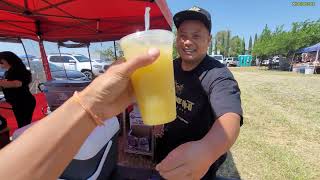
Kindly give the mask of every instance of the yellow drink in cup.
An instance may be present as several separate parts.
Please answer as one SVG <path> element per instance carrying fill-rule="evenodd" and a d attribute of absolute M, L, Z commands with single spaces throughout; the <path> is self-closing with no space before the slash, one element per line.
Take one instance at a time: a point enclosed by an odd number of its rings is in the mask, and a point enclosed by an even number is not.
<path fill-rule="evenodd" d="M 152 64 L 137 70 L 132 74 L 131 79 L 137 101 L 144 124 L 149 125 L 157 125 L 167 123 L 173 121 L 176 117 L 176 102 L 174 80 L 173 62 L 172 53 L 173 39 L 174 37 L 172 32 L 164 30 L 149 30 L 147 31 L 139 32 L 128 35 L 124 37 L 120 40 L 120 45 L 126 59 L 129 60 L 140 55 L 147 53 L 148 49 L 152 47 L 158 48 L 160 51 L 160 57 Z"/>

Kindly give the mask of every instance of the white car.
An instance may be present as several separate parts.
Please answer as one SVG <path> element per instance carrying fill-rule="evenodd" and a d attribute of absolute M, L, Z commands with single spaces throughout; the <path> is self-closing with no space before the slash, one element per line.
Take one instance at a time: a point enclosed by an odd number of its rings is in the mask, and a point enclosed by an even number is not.
<path fill-rule="evenodd" d="M 279 64 L 280 60 L 280 57 L 279 56 L 275 56 L 272 58 L 272 62 L 276 64 Z"/>
<path fill-rule="evenodd" d="M 90 80 L 93 79 L 93 76 L 97 76 L 105 72 L 105 70 L 109 67 L 107 63 L 105 62 L 101 62 L 93 60 L 91 60 L 91 64 L 89 58 L 83 55 L 79 54 L 68 54 L 62 53 L 64 54 L 52 54 L 48 55 L 48 60 L 49 62 L 58 66 L 62 67 L 67 70 L 74 70 L 79 71 L 85 74 Z"/>
<path fill-rule="evenodd" d="M 107 70 L 111 65 L 113 62 L 113 61 L 106 59 L 108 60 L 96 59 L 91 59 L 92 65 L 98 68 L 100 68 L 100 66 L 103 66 L 104 70 Z"/>
<path fill-rule="evenodd" d="M 225 61 L 223 55 L 212 55 L 212 56 L 214 59 L 219 61 L 220 63 L 225 64 Z"/>
<path fill-rule="evenodd" d="M 226 59 L 225 57 L 225 62 L 228 67 L 234 67 L 238 66 L 238 58 L 236 57 L 227 57 Z"/>
<path fill-rule="evenodd" d="M 268 66 L 271 60 L 269 59 L 265 59 L 267 60 L 262 60 L 262 61 L 261 65 L 266 66 Z"/>

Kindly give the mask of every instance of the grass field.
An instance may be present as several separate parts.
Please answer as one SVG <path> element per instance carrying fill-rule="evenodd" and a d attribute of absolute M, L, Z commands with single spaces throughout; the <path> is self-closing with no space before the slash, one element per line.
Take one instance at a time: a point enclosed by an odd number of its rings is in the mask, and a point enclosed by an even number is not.
<path fill-rule="evenodd" d="M 229 158 L 218 173 L 224 176 L 245 179 L 264 179 L 281 180 L 286 179 L 290 180 L 299 179 L 320 179 L 320 75 L 306 75 L 287 72 L 260 70 L 256 68 L 232 68 L 231 70 L 238 82 L 241 90 L 242 104 L 244 112 L 244 124 L 241 128 L 240 136 L 235 144 L 231 149 Z"/>

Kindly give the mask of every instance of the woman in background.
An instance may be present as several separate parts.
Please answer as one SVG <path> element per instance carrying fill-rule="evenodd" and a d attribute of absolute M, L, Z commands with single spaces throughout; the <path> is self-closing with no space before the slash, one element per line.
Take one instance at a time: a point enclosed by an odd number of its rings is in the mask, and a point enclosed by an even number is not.
<path fill-rule="evenodd" d="M 29 85 L 32 80 L 32 76 L 30 71 L 26 69 L 26 67 L 23 63 L 21 59 L 15 54 L 9 51 L 0 52 L 0 67 L 6 70 L 4 80 L 0 80 L 0 85 L 3 89 L 4 96 L 7 102 L 12 105 L 12 108 L 18 124 L 19 129 L 20 128 L 31 123 L 33 112 L 35 108 L 36 101 L 29 89 Z"/>

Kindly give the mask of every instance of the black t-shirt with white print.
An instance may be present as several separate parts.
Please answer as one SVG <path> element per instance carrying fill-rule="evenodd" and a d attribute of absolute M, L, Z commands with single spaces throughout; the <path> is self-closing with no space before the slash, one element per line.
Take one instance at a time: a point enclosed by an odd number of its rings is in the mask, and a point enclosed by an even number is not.
<path fill-rule="evenodd" d="M 190 71 L 184 71 L 181 67 L 181 58 L 174 60 L 174 70 L 176 93 L 177 119 L 174 121 L 165 125 L 165 132 L 163 137 L 158 140 L 157 150 L 156 150 L 159 160 L 162 160 L 167 154 L 180 145 L 187 142 L 199 140 L 205 136 L 208 132 L 216 119 L 228 112 L 232 112 L 238 114 L 242 117 L 242 113 L 240 95 L 240 91 L 237 83 L 229 69 L 213 58 L 207 55 L 199 65 L 194 69 Z M 241 119 L 240 125 L 242 125 L 242 118 Z"/>

